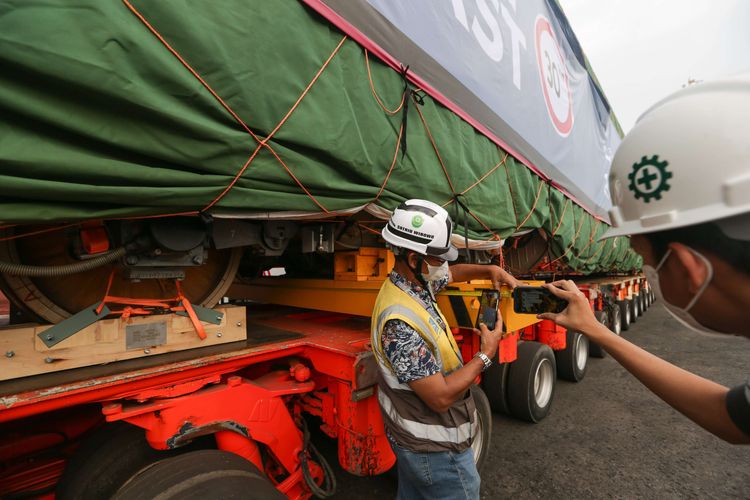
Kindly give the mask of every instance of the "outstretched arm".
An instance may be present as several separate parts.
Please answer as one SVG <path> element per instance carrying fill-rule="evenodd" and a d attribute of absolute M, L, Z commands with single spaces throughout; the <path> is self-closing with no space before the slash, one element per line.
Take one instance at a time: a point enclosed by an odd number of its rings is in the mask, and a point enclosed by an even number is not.
<path fill-rule="evenodd" d="M 450 267 L 451 278 L 451 282 L 464 282 L 476 279 L 487 279 L 492 281 L 495 288 L 499 289 L 501 284 L 506 284 L 512 287 L 520 286 L 523 284 L 510 274 L 498 266 L 494 265 L 464 264 L 457 264 Z"/>
<path fill-rule="evenodd" d="M 616 360 L 655 394 L 675 409 L 705 429 L 724 440 L 734 444 L 750 444 L 750 436 L 745 435 L 732 421 L 726 408 L 727 388 L 719 384 L 684 370 L 644 350 L 612 332 L 596 320 L 586 298 L 572 281 L 559 281 L 545 286 L 556 296 L 566 299 L 569 303 L 567 309 L 560 314 L 546 313 L 539 316 L 543 319 L 549 319 L 569 329 L 579 331 L 601 346 Z"/>

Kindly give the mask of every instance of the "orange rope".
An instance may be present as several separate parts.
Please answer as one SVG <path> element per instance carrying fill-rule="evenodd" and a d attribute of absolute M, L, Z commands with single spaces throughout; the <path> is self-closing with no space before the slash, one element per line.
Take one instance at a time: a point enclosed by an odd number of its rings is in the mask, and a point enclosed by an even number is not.
<path fill-rule="evenodd" d="M 190 65 L 166 40 L 145 18 L 128 0 L 122 0 L 126 6 L 161 42 L 201 83 L 213 96 L 235 119 L 256 141 L 260 142 L 260 140 L 245 123 L 226 103 L 208 84 Z"/>
<path fill-rule="evenodd" d="M 564 258 L 570 251 L 574 247 L 586 218 L 587 217 L 583 216 L 577 230 L 571 243 L 564 253 L 557 258 L 548 263 L 545 267 L 550 268 L 554 264 Z M 574 219 L 575 217 L 575 211 L 574 213 Z"/>
<path fill-rule="evenodd" d="M 615 244 L 616 242 L 616 238 L 611 238 L 610 241 L 612 242 L 612 246 L 610 250 L 607 254 L 602 260 L 602 262 L 606 263 L 606 262 L 612 254 L 617 245 Z"/>
<path fill-rule="evenodd" d="M 462 195 L 475 187 L 479 184 L 501 166 L 505 164 L 509 155 L 508 153 L 505 153 L 505 157 L 497 164 L 473 184 L 468 187 L 460 193 Z M 452 200 L 447 204 L 449 204 L 454 200 Z"/>
<path fill-rule="evenodd" d="M 421 111 L 418 104 L 415 107 L 420 117 L 421 121 L 424 126 L 439 162 L 449 184 L 452 193 L 456 196 L 456 191 L 453 183 L 443 161 L 431 132 Z M 494 236 L 489 240 L 499 240 L 503 239 L 493 231 L 480 219 L 470 210 L 466 211 L 485 229 Z M 413 95 L 411 99 L 414 99 Z"/>
<path fill-rule="evenodd" d="M 539 189 L 536 196 L 534 203 L 531 209 L 525 219 L 515 228 L 517 232 L 528 220 L 534 212 L 538 203 L 543 188 L 546 183 L 540 180 Z"/>
<path fill-rule="evenodd" d="M 597 227 L 593 224 L 592 223 L 589 237 L 589 241 L 585 247 L 578 252 L 578 256 L 580 257 L 589 247 L 594 241 L 593 236 Z"/>
<path fill-rule="evenodd" d="M 561 226 L 562 222 L 563 222 L 565 213 L 570 202 L 571 202 L 570 198 L 567 198 L 565 203 L 564 208 L 559 220 L 558 224 L 554 230 L 551 235 L 552 239 L 554 237 Z"/>
<path fill-rule="evenodd" d="M 448 182 L 452 193 L 455 195 L 456 191 L 452 181 L 443 161 L 433 137 L 424 117 L 418 105 L 415 107 L 418 113 L 428 135 L 429 139 L 436 154 L 438 160 L 440 164 Z"/>
<path fill-rule="evenodd" d="M 507 163 L 505 165 L 506 176 L 509 192 L 512 204 L 512 209 L 513 207 L 515 221 L 518 227 L 518 214 L 514 197 L 511 180 Z"/>
<path fill-rule="evenodd" d="M 600 242 L 600 246 L 598 250 L 592 253 L 590 257 L 584 261 L 584 264 L 587 264 L 605 248 L 606 244 L 606 240 Z"/>
<path fill-rule="evenodd" d="M 261 140 L 239 116 L 234 111 L 166 40 L 128 0 L 122 0 L 127 7 L 193 75 L 234 118 L 258 143 L 258 147 L 254 151 L 250 158 L 246 161 L 228 186 L 211 202 L 203 210 L 207 210 L 217 203 L 236 183 L 246 170 L 252 161 L 256 157 L 260 147 L 266 147 L 282 165 L 290 176 L 317 205 L 326 212 L 329 212 L 310 193 L 271 147 L 267 143 L 294 111 L 331 60 L 348 37 L 345 35 L 298 99 L 283 119 L 265 139 Z"/>
<path fill-rule="evenodd" d="M 399 105 L 395 110 L 391 110 L 387 109 L 379 97 L 374 87 L 374 83 L 372 78 L 369 59 L 368 54 L 368 50 L 366 49 L 364 50 L 366 63 L 367 73 L 372 94 L 379 105 L 388 115 L 393 115 L 399 112 L 403 107 L 405 102 L 406 94 L 402 92 L 402 97 L 401 101 Z"/>
<path fill-rule="evenodd" d="M 337 53 L 348 37 L 345 34 L 340 41 L 298 98 L 283 118 L 276 126 L 258 145 L 252 154 L 228 186 L 211 202 L 201 211 L 208 210 L 224 197 L 229 190 L 231 190 L 255 158 L 262 147 L 266 147 L 281 164 L 292 178 L 298 185 L 312 200 L 316 205 L 327 213 L 328 211 L 307 189 L 292 172 L 286 164 L 278 155 L 267 143 L 284 124 L 296 109 L 315 83 Z"/>
<path fill-rule="evenodd" d="M 357 226 L 370 232 L 379 236 L 381 236 L 381 232 L 373 229 L 364 224 L 358 223 L 357 222 Z"/>
<path fill-rule="evenodd" d="M 393 159 L 386 177 L 380 188 L 380 189 L 375 197 L 371 202 L 372 203 L 378 200 L 385 188 L 388 182 L 397 161 L 399 149 L 400 149 L 401 138 L 403 131 L 403 124 L 402 122 L 398 135 L 396 142 L 396 148 L 394 154 Z"/>
<path fill-rule="evenodd" d="M 0 237 L 0 241 L 8 241 L 31 236 L 57 231 L 80 225 L 78 222 L 73 224 L 63 225 L 45 229 L 34 231 L 28 233 L 18 234 L 1 238 Z M 11 225 L 7 227 L 12 227 Z"/>

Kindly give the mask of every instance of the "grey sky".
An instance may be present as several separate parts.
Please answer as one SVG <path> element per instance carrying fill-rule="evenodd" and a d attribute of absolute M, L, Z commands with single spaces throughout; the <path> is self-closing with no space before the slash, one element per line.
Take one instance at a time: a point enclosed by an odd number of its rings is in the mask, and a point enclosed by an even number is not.
<path fill-rule="evenodd" d="M 559 0 L 623 128 L 627 132 L 643 111 L 660 99 L 678 89 L 690 78 L 708 80 L 750 71 L 750 0 Z"/>

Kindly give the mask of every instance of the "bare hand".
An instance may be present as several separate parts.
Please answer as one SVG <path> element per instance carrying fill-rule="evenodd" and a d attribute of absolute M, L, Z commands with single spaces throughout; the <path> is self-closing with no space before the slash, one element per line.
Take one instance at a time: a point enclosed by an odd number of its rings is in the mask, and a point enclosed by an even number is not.
<path fill-rule="evenodd" d="M 498 310 L 498 316 L 493 330 L 491 330 L 483 323 L 479 323 L 479 329 L 474 329 L 475 333 L 480 336 L 480 350 L 491 359 L 496 355 L 500 341 L 503 335 L 503 321 L 500 313 Z"/>
<path fill-rule="evenodd" d="M 500 290 L 502 284 L 505 284 L 513 288 L 524 285 L 522 283 L 500 267 L 495 265 L 489 266 L 490 278 L 495 289 Z"/>
<path fill-rule="evenodd" d="M 545 313 L 538 315 L 538 318 L 551 320 L 560 325 L 570 330 L 578 331 L 585 334 L 589 334 L 598 323 L 587 297 L 581 292 L 573 281 L 567 280 L 562 280 L 542 285 L 546 288 L 554 295 L 567 301 L 568 305 L 565 310 L 558 314 L 552 313 Z"/>

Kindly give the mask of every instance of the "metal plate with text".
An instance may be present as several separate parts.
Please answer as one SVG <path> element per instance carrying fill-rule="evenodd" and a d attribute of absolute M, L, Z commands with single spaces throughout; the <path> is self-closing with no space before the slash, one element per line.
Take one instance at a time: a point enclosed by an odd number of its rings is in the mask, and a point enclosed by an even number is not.
<path fill-rule="evenodd" d="M 166 322 L 151 323 L 126 326 L 126 350 L 151 347 L 165 344 L 167 339 L 166 330 Z"/>

